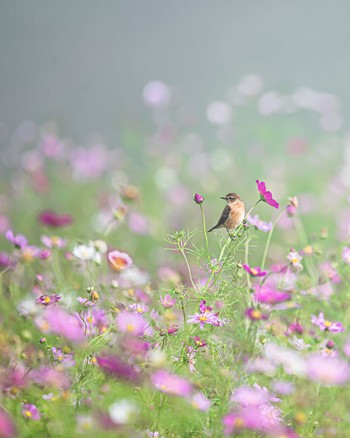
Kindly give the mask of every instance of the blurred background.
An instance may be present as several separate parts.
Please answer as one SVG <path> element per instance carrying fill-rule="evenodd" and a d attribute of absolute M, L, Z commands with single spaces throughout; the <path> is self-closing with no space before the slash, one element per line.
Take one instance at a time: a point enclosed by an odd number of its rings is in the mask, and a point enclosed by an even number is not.
<path fill-rule="evenodd" d="M 298 195 L 307 230 L 316 235 L 326 226 L 334 238 L 345 239 L 349 234 L 350 142 L 348 135 L 350 58 L 347 53 L 350 34 L 348 2 L 280 1 L 194 0 L 186 3 L 157 1 L 101 1 L 83 0 L 51 2 L 40 0 L 0 0 L 0 131 L 2 195 L 0 213 L 16 228 L 33 231 L 37 215 L 44 207 L 75 214 L 74 234 L 86 239 L 91 233 L 86 224 L 101 232 L 115 214 L 122 224 L 125 218 L 131 232 L 147 236 L 141 244 L 131 241 L 124 228 L 117 241 L 153 252 L 166 233 L 182 227 L 199 227 L 200 216 L 191 198 L 196 191 L 205 197 L 208 225 L 215 224 L 224 206 L 218 198 L 231 191 L 241 194 L 248 208 L 257 200 L 256 179 L 264 180 L 282 205 L 286 205 L 288 196 Z M 274 210 L 260 204 L 258 213 L 267 221 L 273 218 Z M 287 229 L 292 225 L 286 217 L 281 226 Z M 13 182 L 6 186 L 9 175 L 15 176 Z M 286 234 L 294 242 L 292 231 Z M 19 213 L 25 210 L 26 220 Z"/>

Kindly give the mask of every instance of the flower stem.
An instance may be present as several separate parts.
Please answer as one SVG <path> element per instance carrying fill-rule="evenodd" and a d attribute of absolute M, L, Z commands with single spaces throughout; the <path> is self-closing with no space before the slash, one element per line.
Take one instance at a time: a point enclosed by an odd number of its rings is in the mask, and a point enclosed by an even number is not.
<path fill-rule="evenodd" d="M 190 279 L 192 286 L 194 289 L 197 294 L 198 292 L 197 288 L 193 280 L 192 275 L 191 269 L 186 255 L 184 250 L 182 249 L 184 248 L 179 247 L 179 249 L 181 253 L 182 254 L 186 264 L 188 271 Z"/>
<path fill-rule="evenodd" d="M 267 239 L 263 256 L 261 264 L 261 270 L 264 270 L 264 268 L 271 240 L 274 229 L 281 216 L 285 209 L 285 208 L 280 211 L 275 220 L 273 223 L 271 230 L 269 232 Z"/>
<path fill-rule="evenodd" d="M 202 217 L 203 229 L 205 238 L 206 246 L 207 256 L 209 260 L 209 248 L 207 232 L 206 227 L 206 223 L 204 211 L 202 205 L 203 204 L 200 204 L 201 214 L 202 212 Z"/>

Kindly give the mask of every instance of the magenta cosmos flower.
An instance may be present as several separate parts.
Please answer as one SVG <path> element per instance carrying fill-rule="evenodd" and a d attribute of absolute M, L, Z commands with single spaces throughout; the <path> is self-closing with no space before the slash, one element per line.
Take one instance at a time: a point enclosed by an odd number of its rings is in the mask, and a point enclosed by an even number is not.
<path fill-rule="evenodd" d="M 273 199 L 272 194 L 271 192 L 266 190 L 266 186 L 264 182 L 260 182 L 259 180 L 256 180 L 257 185 L 259 193 L 260 193 L 261 199 L 262 200 L 273 207 L 277 209 L 279 208 L 279 203 L 275 200 Z"/>
<path fill-rule="evenodd" d="M 270 317 L 269 316 L 268 314 L 265 314 L 258 310 L 253 308 L 248 308 L 245 313 L 246 317 L 247 317 L 252 321 L 266 320 Z"/>
<path fill-rule="evenodd" d="M 26 247 L 28 242 L 27 243 L 27 239 L 24 235 L 20 234 L 15 235 L 12 230 L 8 230 L 5 234 L 6 239 L 9 241 L 18 248 L 20 248 L 21 249 Z"/>
<path fill-rule="evenodd" d="M 341 322 L 333 322 L 326 320 L 325 320 L 323 312 L 320 312 L 319 316 L 317 317 L 313 315 L 312 314 L 311 321 L 313 324 L 318 326 L 321 330 L 322 331 L 330 331 L 336 333 L 345 331 L 344 330 L 344 328 Z"/>
<path fill-rule="evenodd" d="M 250 274 L 251 276 L 256 277 L 261 277 L 266 275 L 267 273 L 266 271 L 262 271 L 260 267 L 251 268 L 248 264 L 243 264 L 243 266 L 244 270 Z"/>
<path fill-rule="evenodd" d="M 33 420 L 37 421 L 41 419 L 40 413 L 37 407 L 33 404 L 23 404 L 22 407 L 22 414 L 25 418 L 29 420 Z"/>
<path fill-rule="evenodd" d="M 17 434 L 16 428 L 11 418 L 10 417 L 4 410 L 0 409 L 0 437 L 5 438 L 13 438 L 18 435 Z"/>
<path fill-rule="evenodd" d="M 84 331 L 83 324 L 81 320 L 78 315 L 68 313 L 62 309 L 57 306 L 50 306 L 45 309 L 45 311 L 35 319 L 35 323 L 40 330 L 45 333 L 54 333 L 72 341 L 82 341 L 84 337 Z"/>
<path fill-rule="evenodd" d="M 59 214 L 55 212 L 52 210 L 44 210 L 38 215 L 38 219 L 41 224 L 50 227 L 59 228 L 57 227 L 62 227 L 70 225 L 73 221 L 73 217 L 71 215 L 67 214 Z"/>
<path fill-rule="evenodd" d="M 192 391 L 192 386 L 190 382 L 186 379 L 174 374 L 172 374 L 165 370 L 158 370 L 151 376 L 151 380 L 153 385 L 160 391 L 170 395 L 185 397 L 189 397 Z"/>
<path fill-rule="evenodd" d="M 107 374 L 113 377 L 131 381 L 135 381 L 138 377 L 137 372 L 129 365 L 125 363 L 119 358 L 117 356 L 106 355 L 97 357 L 97 362 L 100 368 Z"/>
<path fill-rule="evenodd" d="M 194 201 L 198 204 L 202 204 L 204 200 L 204 197 L 200 196 L 202 195 L 196 194 L 195 193 L 193 200 L 194 198 Z"/>
<path fill-rule="evenodd" d="M 223 324 L 218 316 L 218 313 L 214 313 L 212 307 L 210 306 L 206 306 L 206 302 L 207 301 L 203 300 L 200 303 L 200 313 L 196 313 L 190 316 L 187 322 L 190 323 L 199 323 L 200 327 L 200 329 L 203 329 L 205 324 L 213 325 L 215 326 L 219 326 Z"/>
<path fill-rule="evenodd" d="M 115 251 L 110 251 L 107 255 L 107 257 L 110 267 L 114 270 L 118 271 L 122 271 L 127 269 L 132 265 L 133 261 L 129 255 L 127 253 L 118 251 L 119 250 L 113 250 Z"/>
<path fill-rule="evenodd" d="M 312 380 L 324 385 L 341 385 L 348 381 L 350 377 L 350 368 L 347 362 L 339 358 L 333 358 L 325 357 L 320 354 L 313 354 L 308 357 L 306 364 L 306 373 L 308 377 Z"/>
<path fill-rule="evenodd" d="M 285 301 L 290 299 L 292 297 L 286 292 L 280 291 L 266 284 L 262 285 L 256 284 L 255 286 L 254 299 L 258 302 L 268 304 L 273 304 Z"/>

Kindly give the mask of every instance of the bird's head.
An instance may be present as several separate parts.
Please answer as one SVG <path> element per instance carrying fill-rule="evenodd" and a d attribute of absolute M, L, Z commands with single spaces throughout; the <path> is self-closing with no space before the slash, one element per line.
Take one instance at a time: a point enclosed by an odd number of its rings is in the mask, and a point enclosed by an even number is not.
<path fill-rule="evenodd" d="M 225 196 L 226 197 L 221 197 L 221 199 L 227 200 L 225 201 L 229 204 L 241 199 L 240 196 L 235 193 L 230 193 Z"/>

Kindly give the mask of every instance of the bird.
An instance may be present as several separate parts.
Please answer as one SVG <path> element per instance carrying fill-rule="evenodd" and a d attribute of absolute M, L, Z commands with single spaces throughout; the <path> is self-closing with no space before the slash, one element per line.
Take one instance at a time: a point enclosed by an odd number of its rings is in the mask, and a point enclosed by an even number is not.
<path fill-rule="evenodd" d="M 235 193 L 230 193 L 223 197 L 219 198 L 226 200 L 227 204 L 224 209 L 222 213 L 220 218 L 215 226 L 207 231 L 210 232 L 218 228 L 226 228 L 228 234 L 239 226 L 243 221 L 245 217 L 245 205 L 239 195 Z"/>

